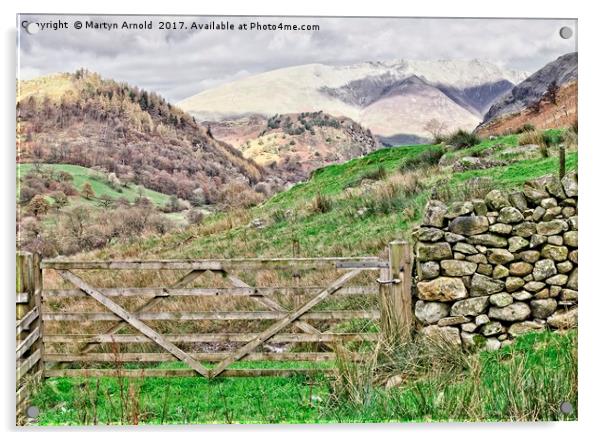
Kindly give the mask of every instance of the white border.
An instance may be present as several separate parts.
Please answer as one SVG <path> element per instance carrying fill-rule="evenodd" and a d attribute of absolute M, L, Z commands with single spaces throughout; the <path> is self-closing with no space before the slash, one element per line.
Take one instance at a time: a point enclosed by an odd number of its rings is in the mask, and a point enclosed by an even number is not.
<path fill-rule="evenodd" d="M 23 0 L 12 4 L 2 3 L 2 48 L 4 53 L 2 65 L 2 98 L 3 109 L 1 121 L 4 144 L 2 150 L 2 202 L 6 210 L 2 218 L 1 247 L 2 251 L 1 278 L 3 282 L 3 358 L 9 361 L 2 361 L 3 396 L 1 400 L 4 431 L 11 437 L 44 439 L 82 437 L 106 438 L 110 436 L 193 436 L 197 438 L 208 435 L 223 438 L 250 436 L 264 439 L 281 437 L 294 438 L 344 436 L 363 439 L 376 435 L 380 437 L 465 439 L 486 437 L 492 439 L 522 438 L 527 435 L 549 439 L 587 437 L 599 425 L 600 391 L 600 314 L 602 310 L 599 268 L 593 265 L 602 258 L 600 201 L 602 186 L 602 138 L 600 82 L 600 48 L 602 24 L 594 6 L 597 2 L 557 1 L 506 0 L 499 2 L 450 0 L 409 2 L 396 2 L 384 0 L 329 2 L 322 0 L 278 1 L 235 1 L 223 0 L 209 3 L 174 0 L 138 3 L 121 0 L 104 0 L 96 2 L 57 0 Z M 579 422 L 538 424 L 417 424 L 385 425 L 281 426 L 150 427 L 127 429 L 112 428 L 108 430 L 73 428 L 15 430 L 14 425 L 14 370 L 10 361 L 14 347 L 13 331 L 14 245 L 15 175 L 14 169 L 15 31 L 15 16 L 18 12 L 41 13 L 114 13 L 170 14 L 295 15 L 517 17 L 579 18 L 580 146 L 580 184 L 581 293 L 579 349 Z"/>

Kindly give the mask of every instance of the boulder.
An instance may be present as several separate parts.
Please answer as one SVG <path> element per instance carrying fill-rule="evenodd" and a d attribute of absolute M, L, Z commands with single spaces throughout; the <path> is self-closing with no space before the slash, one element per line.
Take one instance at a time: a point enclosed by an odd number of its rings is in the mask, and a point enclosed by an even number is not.
<path fill-rule="evenodd" d="M 523 321 L 529 317 L 531 311 L 528 305 L 522 302 L 516 302 L 504 307 L 490 307 L 488 315 L 491 319 L 495 319 L 510 322 Z"/>
<path fill-rule="evenodd" d="M 426 205 L 423 220 L 423 225 L 427 226 L 442 227 L 444 226 L 445 215 L 447 211 L 447 206 L 443 202 L 435 200 L 429 200 Z"/>
<path fill-rule="evenodd" d="M 437 228 L 431 227 L 421 227 L 414 234 L 417 240 L 422 241 L 436 242 L 442 239 L 444 235 L 443 231 Z"/>
<path fill-rule="evenodd" d="M 477 264 L 468 261 L 450 260 L 443 260 L 440 264 L 443 271 L 443 275 L 448 276 L 452 276 L 456 277 L 470 275 L 474 274 L 477 268 Z"/>
<path fill-rule="evenodd" d="M 460 278 L 439 277 L 431 281 L 422 281 L 417 283 L 418 297 L 423 300 L 432 301 L 442 301 L 446 302 L 464 298 L 467 296 L 467 290 Z"/>
<path fill-rule="evenodd" d="M 418 263 L 417 270 L 418 274 L 418 278 L 421 280 L 428 279 L 432 279 L 438 277 L 440 273 L 440 267 L 438 263 L 433 261 L 424 262 Z"/>
<path fill-rule="evenodd" d="M 563 310 L 559 310 L 554 313 L 549 317 L 547 319 L 547 324 L 551 327 L 559 329 L 565 329 L 572 328 L 577 326 L 578 318 L 578 311 L 576 307 L 567 311 Z"/>
<path fill-rule="evenodd" d="M 493 249 L 487 251 L 487 258 L 490 263 L 495 264 L 504 264 L 512 262 L 515 258 L 513 254 L 509 251 L 505 249 Z"/>
<path fill-rule="evenodd" d="M 536 262 L 534 266 L 533 273 L 534 280 L 539 281 L 547 279 L 556 274 L 557 270 L 554 263 L 552 259 L 544 259 Z"/>
<path fill-rule="evenodd" d="M 498 307 L 504 307 L 513 303 L 513 299 L 511 295 L 505 292 L 499 292 L 501 293 L 494 294 L 489 297 L 489 300 L 492 305 Z"/>
<path fill-rule="evenodd" d="M 442 341 L 450 344 L 456 346 L 461 346 L 462 342 L 460 337 L 460 333 L 458 328 L 452 327 L 441 327 L 437 325 L 431 325 L 422 329 L 422 334 L 427 338 L 438 342 Z"/>
<path fill-rule="evenodd" d="M 485 196 L 485 201 L 490 208 L 494 210 L 499 210 L 505 207 L 509 207 L 510 203 L 508 199 L 501 191 L 497 190 L 492 190 Z"/>
<path fill-rule="evenodd" d="M 472 276 L 470 287 L 470 296 L 477 296 L 490 295 L 499 292 L 503 290 L 505 286 L 504 282 L 499 280 L 495 280 L 487 276 L 486 276 L 477 273 Z"/>
<path fill-rule="evenodd" d="M 528 204 L 526 199 L 523 193 L 519 191 L 518 192 L 514 192 L 509 195 L 509 200 L 512 206 L 513 206 L 522 212 L 528 209 Z"/>
<path fill-rule="evenodd" d="M 559 219 L 549 221 L 545 222 L 541 222 L 536 225 L 537 233 L 540 235 L 548 236 L 553 235 L 557 235 L 569 229 L 569 227 L 566 221 Z"/>
<path fill-rule="evenodd" d="M 567 173 L 562 179 L 561 183 L 565 193 L 567 197 L 578 197 L 578 181 L 576 173 Z"/>
<path fill-rule="evenodd" d="M 485 201 L 481 199 L 475 199 L 471 202 L 473 203 L 474 213 L 478 216 L 485 216 L 487 212 L 488 211 L 487 206 Z"/>
<path fill-rule="evenodd" d="M 555 176 L 550 179 L 546 185 L 546 189 L 551 195 L 560 199 L 565 199 L 566 195 L 560 181 L 557 177 L 556 178 Z"/>
<path fill-rule="evenodd" d="M 531 321 L 524 321 L 520 322 L 514 323 L 509 327 L 508 332 L 512 337 L 517 337 L 526 333 L 533 332 L 540 332 L 544 330 L 544 326 L 542 324 Z"/>
<path fill-rule="evenodd" d="M 455 218 L 451 221 L 449 225 L 449 229 L 452 233 L 464 235 L 469 236 L 480 234 L 487 231 L 489 228 L 489 222 L 486 216 L 461 216 Z"/>
<path fill-rule="evenodd" d="M 549 194 L 545 188 L 541 183 L 535 181 L 525 182 L 523 189 L 524 194 L 527 199 L 534 203 L 539 203 L 543 199 L 549 197 Z"/>
<path fill-rule="evenodd" d="M 482 245 L 487 247 L 496 248 L 505 248 L 508 244 L 508 240 L 505 238 L 497 235 L 491 234 L 481 234 L 468 237 L 468 243 L 475 245 Z"/>
<path fill-rule="evenodd" d="M 522 222 L 524 219 L 523 215 L 517 208 L 513 207 L 503 207 L 500 211 L 497 221 L 502 223 L 509 224 L 514 224 Z"/>
<path fill-rule="evenodd" d="M 510 252 L 517 252 L 522 250 L 528 247 L 529 243 L 526 239 L 519 236 L 513 236 L 508 239 L 508 248 Z"/>
<path fill-rule="evenodd" d="M 445 218 L 452 219 L 461 216 L 467 215 L 472 213 L 474 208 L 471 202 L 465 201 L 467 202 L 454 202 L 449 206 L 445 215 Z"/>
<path fill-rule="evenodd" d="M 479 315 L 484 312 L 487 307 L 488 303 L 488 297 L 484 296 L 482 297 L 470 298 L 458 301 L 453 304 L 451 308 L 450 315 L 453 316 L 475 316 Z"/>
<path fill-rule="evenodd" d="M 532 310 L 532 316 L 537 319 L 545 319 L 554 313 L 557 307 L 557 300 L 550 298 L 546 299 L 535 299 L 530 302 L 531 312 Z"/>
<path fill-rule="evenodd" d="M 450 244 L 446 242 L 442 242 L 429 244 L 429 243 L 418 242 L 416 246 L 416 254 L 418 261 L 425 261 L 440 260 L 452 258 L 452 252 Z"/>
<path fill-rule="evenodd" d="M 432 324 L 437 322 L 441 319 L 449 315 L 450 305 L 439 302 L 429 301 L 424 301 L 418 300 L 415 305 L 415 316 L 421 323 L 426 324 Z"/>

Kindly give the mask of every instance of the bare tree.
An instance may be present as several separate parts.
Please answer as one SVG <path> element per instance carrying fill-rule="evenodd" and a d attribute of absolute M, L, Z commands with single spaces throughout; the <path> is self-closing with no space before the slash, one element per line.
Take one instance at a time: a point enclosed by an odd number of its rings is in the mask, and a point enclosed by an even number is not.
<path fill-rule="evenodd" d="M 440 140 L 443 136 L 448 127 L 445 123 L 437 119 L 433 118 L 428 121 L 424 126 L 423 129 L 429 133 L 432 137 L 433 141 L 436 142 Z"/>

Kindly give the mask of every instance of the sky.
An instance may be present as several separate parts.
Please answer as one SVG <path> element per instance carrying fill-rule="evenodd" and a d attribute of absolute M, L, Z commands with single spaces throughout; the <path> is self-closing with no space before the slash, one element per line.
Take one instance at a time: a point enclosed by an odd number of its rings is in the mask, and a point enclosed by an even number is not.
<path fill-rule="evenodd" d="M 563 54 L 577 50 L 577 21 L 570 19 L 476 19 L 258 17 L 131 16 L 21 15 L 17 17 L 18 78 L 27 79 L 58 72 L 72 72 L 81 67 L 97 72 L 103 76 L 155 91 L 174 103 L 205 90 L 227 82 L 275 69 L 311 63 L 342 65 L 373 61 L 387 61 L 403 59 L 436 60 L 442 59 L 479 60 L 490 61 L 503 67 L 532 73 Z M 252 23 L 263 25 L 318 25 L 320 30 L 250 30 Z M 212 23 L 228 22 L 236 28 L 223 30 L 192 29 L 194 23 L 198 26 Z M 570 39 L 561 39 L 559 31 L 565 25 L 574 31 Z M 128 24 L 147 24 L 143 29 L 122 29 L 124 22 Z M 161 22 L 174 24 L 178 29 L 160 29 Z M 32 33 L 27 32 L 24 26 L 31 22 L 37 23 Z M 99 28 L 84 28 L 87 22 L 98 24 Z M 76 20 L 82 23 L 82 29 L 76 29 Z M 66 23 L 67 28 L 57 28 L 60 22 Z M 241 24 L 246 24 L 248 29 L 238 29 Z"/>

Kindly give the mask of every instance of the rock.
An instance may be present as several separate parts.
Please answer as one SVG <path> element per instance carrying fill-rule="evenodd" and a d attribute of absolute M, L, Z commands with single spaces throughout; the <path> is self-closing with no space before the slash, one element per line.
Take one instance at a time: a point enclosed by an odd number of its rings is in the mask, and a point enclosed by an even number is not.
<path fill-rule="evenodd" d="M 525 281 L 522 278 L 518 277 L 508 277 L 505 281 L 505 285 L 506 291 L 511 292 L 513 292 L 519 289 L 525 285 Z"/>
<path fill-rule="evenodd" d="M 546 283 L 550 285 L 557 286 L 562 286 L 566 285 L 568 280 L 568 276 L 563 274 L 558 274 L 546 279 Z"/>
<path fill-rule="evenodd" d="M 558 246 L 547 244 L 542 249 L 541 255 L 545 258 L 547 258 L 557 262 L 564 261 L 568 258 L 568 248 L 564 246 Z"/>
<path fill-rule="evenodd" d="M 544 282 L 538 281 L 533 281 L 529 282 L 524 285 L 524 289 L 530 292 L 537 292 L 541 290 L 546 286 Z"/>
<path fill-rule="evenodd" d="M 567 197 L 578 197 L 578 184 L 577 175 L 574 173 L 568 173 L 561 179 L 562 186 Z"/>
<path fill-rule="evenodd" d="M 565 274 L 570 272 L 573 268 L 573 263 L 567 260 L 567 261 L 560 262 L 556 264 L 557 269 L 559 273 Z"/>
<path fill-rule="evenodd" d="M 253 227 L 257 229 L 261 229 L 261 228 L 265 227 L 265 223 L 263 219 L 259 218 L 256 218 L 252 219 L 248 226 L 251 227 Z"/>
<path fill-rule="evenodd" d="M 477 216 L 485 216 L 487 212 L 487 206 L 485 201 L 481 199 L 475 199 L 472 201 L 473 205 L 474 211 Z"/>
<path fill-rule="evenodd" d="M 574 217 L 570 217 L 568 221 L 569 222 L 569 226 L 571 230 L 578 230 L 578 216 L 572 216 Z"/>
<path fill-rule="evenodd" d="M 496 234 L 504 235 L 508 235 L 512 233 L 512 229 L 513 229 L 512 225 L 508 224 L 500 223 L 495 223 L 489 226 L 489 232 Z"/>
<path fill-rule="evenodd" d="M 563 237 L 558 235 L 553 235 L 555 236 L 548 236 L 547 239 L 547 243 L 556 246 L 562 246 L 564 243 Z"/>
<path fill-rule="evenodd" d="M 470 236 L 480 234 L 487 231 L 489 228 L 489 222 L 486 216 L 461 216 L 455 218 L 451 221 L 449 225 L 449 229 L 452 233 Z"/>
<path fill-rule="evenodd" d="M 547 288 L 542 289 L 534 294 L 534 298 L 537 299 L 546 299 L 551 297 L 550 289 L 546 287 Z"/>
<path fill-rule="evenodd" d="M 541 206 L 545 209 L 553 208 L 554 207 L 558 206 L 558 204 L 555 198 L 551 198 L 542 199 L 540 202 L 540 206 Z"/>
<path fill-rule="evenodd" d="M 470 321 L 467 317 L 461 316 L 455 316 L 453 317 L 449 317 L 443 318 L 437 322 L 437 325 L 444 327 L 446 326 L 450 326 L 464 324 L 469 322 Z"/>
<path fill-rule="evenodd" d="M 503 333 L 499 335 L 498 334 L 497 339 L 500 341 L 504 341 L 508 339 L 508 337 L 507 333 Z"/>
<path fill-rule="evenodd" d="M 421 242 L 418 242 L 416 246 L 416 253 L 418 261 L 424 261 L 439 260 L 448 259 L 452 257 L 452 252 L 450 244 L 446 242 L 444 242 L 429 244 Z"/>
<path fill-rule="evenodd" d="M 459 242 L 460 243 L 456 243 L 453 247 L 454 252 L 460 252 L 467 255 L 473 255 L 478 253 L 477 249 L 474 246 L 467 243 Z"/>
<path fill-rule="evenodd" d="M 539 251 L 531 250 L 527 250 L 529 251 L 524 251 L 520 252 L 519 257 L 524 261 L 532 264 L 539 260 L 540 256 L 540 252 Z"/>
<path fill-rule="evenodd" d="M 547 324 L 551 327 L 559 329 L 565 329 L 572 328 L 577 326 L 578 318 L 578 311 L 576 307 L 567 311 L 561 310 L 557 311 L 547 318 Z"/>
<path fill-rule="evenodd" d="M 562 301 L 577 301 L 578 299 L 578 291 L 566 288 L 561 290 L 560 299 Z"/>
<path fill-rule="evenodd" d="M 496 265 L 493 270 L 493 271 L 492 275 L 494 279 L 498 279 L 505 278 L 510 274 L 509 269 L 502 265 Z"/>
<path fill-rule="evenodd" d="M 524 219 L 523 215 L 517 208 L 511 207 L 505 207 L 500 210 L 500 214 L 497 219 L 497 221 L 502 223 L 509 224 L 521 223 Z"/>
<path fill-rule="evenodd" d="M 569 218 L 575 215 L 576 213 L 576 211 L 574 207 L 569 206 L 562 208 L 562 216 L 566 218 Z"/>
<path fill-rule="evenodd" d="M 538 221 L 542 219 L 545 214 L 546 210 L 543 207 L 539 206 L 538 207 L 537 206 L 533 212 L 533 213 L 532 217 L 534 221 Z"/>
<path fill-rule="evenodd" d="M 578 232 L 576 231 L 569 231 L 564 233 L 563 238 L 564 238 L 564 242 L 567 246 L 577 248 L 578 246 Z"/>
<path fill-rule="evenodd" d="M 492 190 L 485 196 L 485 201 L 490 208 L 494 210 L 499 210 L 502 208 L 511 206 L 510 203 L 505 195 L 501 191 L 497 190 Z"/>
<path fill-rule="evenodd" d="M 505 307 L 490 307 L 488 315 L 491 319 L 496 319 L 509 322 L 522 321 L 528 318 L 531 312 L 531 311 L 528 305 L 522 302 L 517 302 L 509 305 Z"/>
<path fill-rule="evenodd" d="M 493 279 L 483 275 L 477 273 L 473 275 L 471 280 L 470 291 L 470 296 L 475 296 L 490 295 L 501 291 L 505 288 L 505 283 L 501 281 Z"/>
<path fill-rule="evenodd" d="M 542 219 L 543 221 L 547 222 L 552 220 L 559 216 L 561 213 L 561 208 L 559 207 L 553 207 L 555 208 L 551 208 L 547 209 Z"/>
<path fill-rule="evenodd" d="M 475 331 L 477 327 L 475 323 L 473 322 L 469 322 L 461 325 L 461 329 L 463 332 L 467 332 L 471 333 Z"/>
<path fill-rule="evenodd" d="M 575 268 L 570 274 L 567 282 L 566 287 L 573 290 L 578 290 L 578 268 Z"/>
<path fill-rule="evenodd" d="M 533 181 L 524 183 L 523 193 L 527 199 L 534 203 L 539 203 L 543 199 L 549 197 L 549 194 L 545 188 Z"/>
<path fill-rule="evenodd" d="M 513 261 L 515 257 L 511 252 L 505 249 L 493 249 L 487 251 L 487 258 L 490 263 L 495 264 L 505 264 Z"/>
<path fill-rule="evenodd" d="M 547 242 L 547 238 L 544 236 L 538 234 L 534 234 L 531 238 L 530 243 L 530 248 L 532 249 L 537 247 Z"/>
<path fill-rule="evenodd" d="M 477 269 L 477 273 L 488 276 L 491 276 L 493 272 L 493 266 L 485 263 L 486 264 L 479 264 Z"/>
<path fill-rule="evenodd" d="M 528 238 L 535 234 L 537 229 L 536 228 L 536 223 L 527 221 L 514 225 L 513 228 L 512 233 L 517 236 L 524 238 Z"/>
<path fill-rule="evenodd" d="M 461 216 L 467 215 L 472 213 L 474 208 L 472 202 L 453 202 L 448 208 L 444 218 L 452 219 Z"/>
<path fill-rule="evenodd" d="M 481 315 L 476 316 L 475 320 L 475 324 L 478 328 L 479 327 L 486 324 L 490 322 L 490 321 L 489 317 L 485 314 L 481 314 Z"/>
<path fill-rule="evenodd" d="M 426 205 L 425 210 L 423 221 L 423 225 L 427 226 L 442 227 L 444 226 L 445 215 L 447 211 L 447 206 L 443 202 L 435 200 L 429 200 Z"/>
<path fill-rule="evenodd" d="M 484 312 L 488 304 L 488 297 L 485 296 L 483 297 L 470 298 L 458 301 L 453 304 L 451 308 L 450 315 L 453 316 L 475 316 L 479 315 Z"/>
<path fill-rule="evenodd" d="M 454 252 L 453 257 L 456 260 L 464 260 L 466 259 L 466 255 L 463 254 L 458 252 Z"/>
<path fill-rule="evenodd" d="M 547 191 L 553 196 L 561 199 L 565 199 L 566 195 L 562 186 L 559 179 L 556 177 L 551 178 L 546 185 L 546 187 Z"/>
<path fill-rule="evenodd" d="M 426 324 L 432 324 L 438 322 L 439 320 L 448 316 L 450 311 L 450 305 L 439 302 L 428 301 L 424 301 L 418 300 L 415 305 L 415 316 L 421 323 Z"/>
<path fill-rule="evenodd" d="M 494 248 L 504 248 L 508 246 L 508 241 L 506 238 L 492 234 L 480 234 L 468 237 L 468 243 L 476 245 L 481 245 Z"/>
<path fill-rule="evenodd" d="M 522 262 L 516 262 L 511 264 L 509 268 L 510 270 L 510 274 L 514 276 L 524 277 L 525 276 L 529 274 L 533 271 L 533 266 L 532 264 L 521 261 Z"/>
<path fill-rule="evenodd" d="M 578 264 L 578 251 L 576 250 L 569 252 L 569 261 L 570 261 L 575 264 Z"/>
<path fill-rule="evenodd" d="M 477 349 L 482 347 L 486 344 L 486 339 L 482 335 L 478 334 L 462 332 L 461 334 L 461 338 L 463 345 L 467 348 L 473 349 Z"/>
<path fill-rule="evenodd" d="M 508 248 L 510 252 L 517 252 L 528 247 L 529 246 L 529 242 L 524 238 L 517 236 L 513 236 L 508 239 Z"/>
<path fill-rule="evenodd" d="M 504 307 L 508 305 L 513 303 L 513 299 L 511 295 L 505 292 L 501 292 L 501 293 L 494 294 L 489 297 L 490 303 L 495 306 L 498 307 Z"/>
<path fill-rule="evenodd" d="M 432 301 L 451 301 L 467 297 L 467 291 L 461 279 L 457 278 L 440 277 L 430 281 L 422 281 L 417 283 L 418 297 L 423 300 Z"/>
<path fill-rule="evenodd" d="M 467 240 L 466 239 L 466 238 L 462 235 L 449 232 L 445 232 L 445 241 L 449 242 L 450 243 L 454 243 Z"/>
<path fill-rule="evenodd" d="M 485 344 L 485 350 L 488 351 L 495 351 L 500 349 L 501 347 L 501 342 L 495 338 L 487 338 Z"/>
<path fill-rule="evenodd" d="M 555 298 L 559 296 L 561 291 L 563 290 L 561 286 L 550 286 L 548 290 L 549 290 L 550 294 L 549 295 L 550 297 Z"/>
<path fill-rule="evenodd" d="M 504 328 L 500 322 L 496 321 L 491 321 L 483 326 L 480 330 L 480 333 L 484 335 L 485 336 L 492 336 L 497 335 L 503 332 Z"/>
<path fill-rule="evenodd" d="M 528 204 L 526 199 L 523 193 L 521 192 L 514 192 L 509 195 L 509 200 L 512 206 L 513 206 L 521 211 L 524 211 L 528 209 Z"/>
<path fill-rule="evenodd" d="M 513 300 L 514 299 L 518 301 L 523 301 L 530 300 L 533 296 L 532 294 L 524 290 L 521 291 L 512 293 Z"/>
<path fill-rule="evenodd" d="M 477 268 L 477 264 L 468 261 L 448 260 L 444 260 L 440 263 L 443 271 L 443 275 L 450 276 L 461 276 L 470 275 L 474 274 Z"/>
<path fill-rule="evenodd" d="M 568 230 L 569 229 L 568 224 L 563 220 L 558 219 L 545 222 L 541 222 L 537 224 L 536 228 L 539 235 L 549 236 L 552 235 L 556 235 Z"/>
<path fill-rule="evenodd" d="M 554 313 L 557 307 L 557 300 L 550 298 L 548 299 L 535 299 L 530 302 L 531 311 L 534 318 L 545 319 Z"/>
<path fill-rule="evenodd" d="M 485 255 L 478 253 L 480 254 L 471 255 L 467 256 L 466 260 L 479 264 L 487 264 L 487 260 L 485 256 Z"/>
<path fill-rule="evenodd" d="M 461 341 L 459 329 L 454 327 L 441 327 L 437 325 L 431 325 L 422 329 L 423 335 L 429 339 L 436 341 L 443 341 L 455 346 L 461 346 L 462 341 Z"/>
<path fill-rule="evenodd" d="M 511 336 L 516 337 L 531 332 L 539 332 L 543 331 L 544 327 L 543 325 L 532 321 L 524 321 L 522 322 L 518 322 L 513 324 L 509 327 L 508 332 Z"/>
<path fill-rule="evenodd" d="M 444 235 L 443 231 L 437 228 L 431 227 L 421 227 L 416 231 L 415 236 L 419 241 L 425 241 L 434 242 L 438 241 L 442 239 Z"/>
<path fill-rule="evenodd" d="M 420 280 L 428 279 L 432 279 L 438 277 L 440 273 L 440 267 L 438 263 L 433 261 L 426 261 L 428 262 L 418 263 L 418 276 Z"/>
<path fill-rule="evenodd" d="M 539 281 L 546 279 L 556 274 L 557 270 L 554 264 L 553 260 L 547 259 L 543 259 L 545 260 L 540 260 L 535 263 L 533 273 L 534 280 Z"/>

